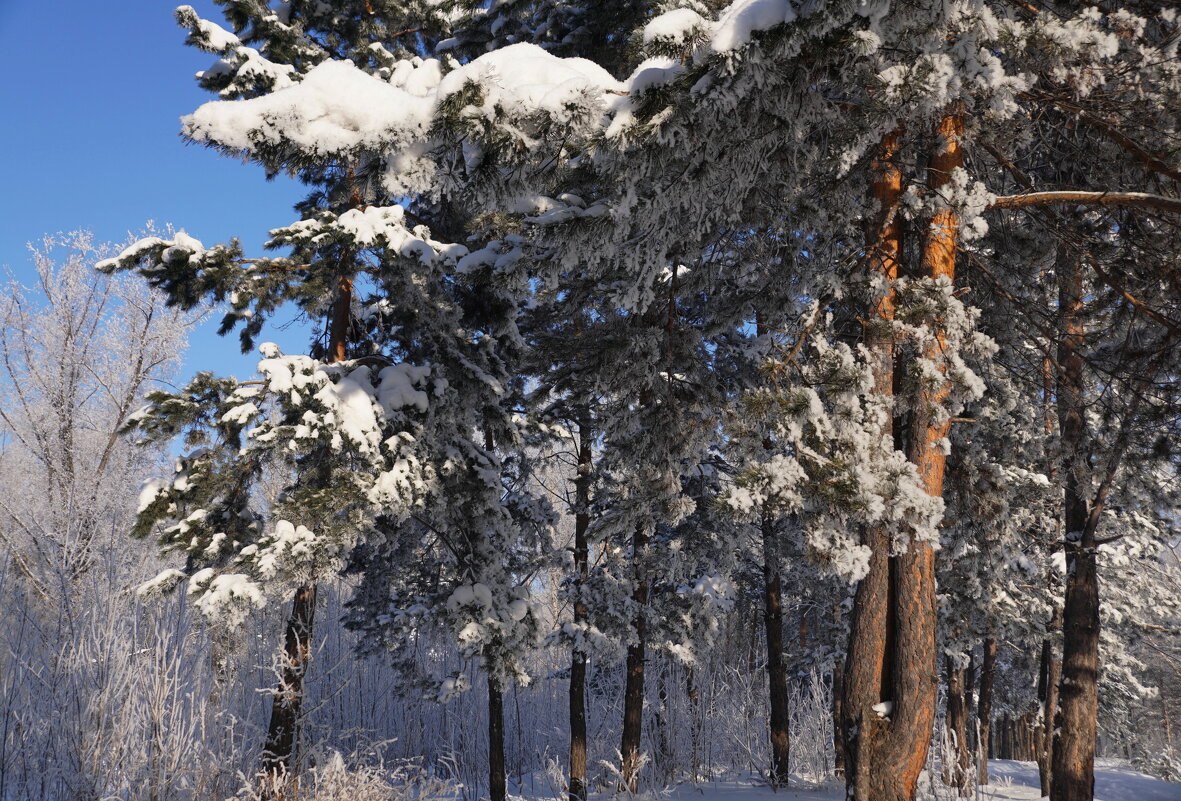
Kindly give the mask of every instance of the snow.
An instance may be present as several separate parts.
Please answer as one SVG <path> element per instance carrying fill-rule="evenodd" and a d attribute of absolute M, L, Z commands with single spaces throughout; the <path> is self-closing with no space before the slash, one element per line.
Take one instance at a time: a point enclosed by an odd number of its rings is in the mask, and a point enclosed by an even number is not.
<path fill-rule="evenodd" d="M 94 268 L 101 272 L 109 272 L 122 267 L 129 267 L 139 262 L 156 250 L 160 249 L 159 261 L 173 263 L 187 260 L 191 264 L 196 264 L 206 252 L 204 245 L 198 240 L 190 236 L 182 229 L 175 234 L 171 240 L 153 236 L 144 238 L 134 242 L 114 257 L 98 261 Z"/>
<path fill-rule="evenodd" d="M 655 17 L 644 27 L 643 40 L 646 45 L 658 40 L 662 40 L 680 44 L 687 42 L 695 31 L 709 30 L 710 24 L 701 15 L 689 8 L 678 8 Z"/>
<path fill-rule="evenodd" d="M 686 71 L 684 65 L 672 58 L 660 57 L 654 57 L 641 62 L 632 73 L 628 80 L 629 92 L 637 94 L 642 93 L 652 88 L 670 83 Z"/>
<path fill-rule="evenodd" d="M 1096 777 L 1094 801 L 1179 801 L 1181 797 L 1181 785 L 1163 781 L 1134 770 L 1122 760 L 1100 758 L 1096 760 Z M 989 760 L 990 784 L 981 788 L 981 798 L 999 801 L 1030 801 L 1041 798 L 1038 771 L 1035 763 L 1006 760 Z"/>
<path fill-rule="evenodd" d="M 572 103 L 580 105 L 609 91 L 622 92 L 626 87 L 598 65 L 586 59 L 557 57 L 534 45 L 522 43 L 492 51 L 442 76 L 438 61 L 417 59 L 396 65 L 388 82 L 367 73 L 347 61 L 328 60 L 311 69 L 300 82 L 259 97 L 241 100 L 207 102 L 182 120 L 183 132 L 192 139 L 240 152 L 256 152 L 263 147 L 295 146 L 313 155 L 330 156 L 365 149 L 413 155 L 414 145 L 424 143 L 440 102 L 474 81 L 485 92 L 479 112 L 490 117 L 498 110 L 525 116 L 542 111 L 562 117 Z"/>
<path fill-rule="evenodd" d="M 260 586 L 244 574 L 223 574 L 212 578 L 193 603 L 197 609 L 208 618 L 215 619 L 222 617 L 235 624 L 243 620 L 249 607 L 262 608 L 265 604 L 265 599 Z M 190 579 L 190 594 L 196 595 L 199 587 L 208 576 L 207 571 L 200 571 Z"/>
<path fill-rule="evenodd" d="M 438 86 L 438 97 L 444 98 L 458 92 L 470 81 L 479 84 L 485 92 L 483 109 L 490 114 L 494 106 L 522 116 L 542 110 L 560 117 L 564 114 L 567 105 L 589 96 L 600 95 L 609 91 L 624 92 L 625 86 L 594 62 L 579 58 L 560 58 L 533 44 L 519 43 L 487 53 L 447 74 Z"/>
<path fill-rule="evenodd" d="M 211 21 L 201 19 L 198 23 L 201 33 L 205 36 L 210 48 L 216 52 L 222 52 L 240 46 L 241 42 L 237 36 Z"/>
<path fill-rule="evenodd" d="M 143 482 L 138 495 L 137 514 L 141 513 L 151 505 L 155 500 L 159 493 L 168 487 L 170 482 L 160 478 L 149 478 Z"/>
<path fill-rule="evenodd" d="M 383 368 L 379 374 L 379 385 L 377 389 L 377 400 L 387 415 L 407 407 L 413 407 L 422 412 L 427 412 L 428 398 L 427 392 L 417 387 L 424 384 L 429 377 L 431 371 L 429 366 L 417 366 L 405 363 L 401 363 Z"/>
<path fill-rule="evenodd" d="M 164 595 L 186 578 L 185 574 L 177 569 L 171 568 L 163 571 L 151 579 L 139 585 L 136 589 L 136 595 L 141 598 L 150 598 Z"/>
<path fill-rule="evenodd" d="M 334 417 L 337 429 L 364 453 L 375 453 L 380 442 L 381 434 L 372 400 L 373 389 L 368 380 L 368 368 L 361 368 L 343 377 L 336 383 L 326 382 L 314 397 L 326 406 Z"/>
<path fill-rule="evenodd" d="M 831 781 L 818 786 L 793 774 L 789 787 L 775 791 L 759 781 L 745 778 L 730 778 L 693 784 L 685 783 L 672 788 L 660 796 L 667 801 L 781 801 L 788 799 L 803 801 L 843 801 L 845 796 L 843 784 Z M 1122 760 L 1100 759 L 1096 761 L 1095 801 L 1180 801 L 1181 785 L 1166 782 L 1133 770 Z M 990 784 L 979 788 L 976 798 L 991 801 L 1034 801 L 1041 798 L 1036 764 L 1004 760 L 989 760 Z M 936 777 L 934 785 L 925 772 L 919 782 L 917 798 L 923 800 L 953 797 Z"/>
<path fill-rule="evenodd" d="M 326 240 L 338 239 L 342 233 L 348 236 L 358 248 L 383 248 L 409 258 L 415 258 L 428 265 L 443 261 L 453 262 L 467 253 L 467 248 L 461 245 L 442 243 L 427 238 L 425 226 L 418 226 L 412 231 L 407 227 L 404 208 L 398 205 L 386 206 L 367 206 L 362 209 L 350 209 L 337 217 L 328 211 L 313 218 L 298 221 L 288 226 L 271 230 L 272 244 L 289 244 L 299 242 L 314 246 Z"/>
<path fill-rule="evenodd" d="M 789 0 L 738 0 L 723 11 L 713 30 L 710 46 L 715 53 L 724 53 L 740 49 L 749 44 L 754 33 L 768 30 L 796 19 L 796 13 Z"/>
<path fill-rule="evenodd" d="M 366 73 L 347 61 L 328 60 L 311 69 L 300 82 L 259 97 L 244 100 L 208 102 L 181 120 L 184 133 L 195 141 L 216 144 L 227 149 L 245 152 L 256 151 L 260 145 L 278 146 L 289 143 L 312 154 L 327 155 L 340 154 L 360 148 L 378 148 L 410 137 L 412 133 L 424 134 L 430 123 L 434 105 L 430 98 L 420 97 Z"/>

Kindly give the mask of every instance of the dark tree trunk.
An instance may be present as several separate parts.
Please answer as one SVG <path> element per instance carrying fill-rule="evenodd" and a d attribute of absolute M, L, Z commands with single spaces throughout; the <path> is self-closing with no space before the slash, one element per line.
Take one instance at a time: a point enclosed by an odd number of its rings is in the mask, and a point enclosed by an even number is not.
<path fill-rule="evenodd" d="M 1051 636 L 1047 636 L 1043 642 L 1039 668 L 1038 696 L 1039 702 L 1037 727 L 1035 737 L 1035 757 L 1038 765 L 1041 790 L 1043 797 L 1050 797 L 1053 779 L 1054 722 L 1057 714 L 1059 685 L 1061 673 L 1061 660 L 1057 657 Z M 1051 624 L 1051 631 L 1055 631 L 1061 626 L 1061 613 L 1056 609 Z"/>
<path fill-rule="evenodd" d="M 574 545 L 576 596 L 574 604 L 574 621 L 579 627 L 588 619 L 588 609 L 581 594 L 584 583 L 589 574 L 589 550 L 587 536 L 590 521 L 591 445 L 592 435 L 585 419 L 579 423 L 578 474 L 576 481 L 576 499 Z M 586 773 L 587 769 L 586 676 L 587 655 L 577 647 L 573 650 L 569 690 L 570 774 L 569 787 L 570 801 L 586 801 L 587 795 Z"/>
<path fill-rule="evenodd" d="M 307 581 L 296 590 L 284 637 L 284 664 L 281 670 L 279 692 L 274 696 L 262 760 L 262 766 L 269 792 L 276 792 L 283 773 L 291 771 L 303 698 L 304 677 L 310 660 L 317 589 L 315 581 Z M 337 278 L 336 295 L 329 320 L 330 336 L 328 362 L 343 361 L 347 356 L 347 344 L 351 315 L 353 284 L 351 275 L 343 274 Z"/>
<path fill-rule="evenodd" d="M 773 523 L 770 517 L 765 515 L 761 527 L 763 558 L 764 604 L 764 621 L 767 650 L 767 667 L 770 711 L 769 728 L 772 759 L 769 778 L 773 788 L 788 784 L 790 751 L 789 728 L 788 691 L 784 651 L 782 592 L 782 580 L 778 565 L 778 560 Z"/>
<path fill-rule="evenodd" d="M 1085 377 L 1082 353 L 1085 332 L 1081 316 L 1084 295 L 1081 265 L 1073 254 L 1066 252 L 1057 259 L 1059 287 L 1060 339 L 1058 347 L 1058 414 L 1063 456 L 1065 550 L 1067 569 L 1063 622 L 1063 651 L 1058 720 L 1054 728 L 1051 801 L 1089 801 L 1093 795 L 1097 713 L 1097 683 L 1099 664 L 1099 587 L 1096 559 L 1095 527 L 1089 508 L 1090 477 L 1086 441 Z"/>
<path fill-rule="evenodd" d="M 644 554 L 647 546 L 647 535 L 642 523 L 636 527 L 633 537 L 633 560 L 635 567 L 635 585 L 632 596 L 637 608 L 633 624 L 635 631 L 635 642 L 627 648 L 623 722 L 621 741 L 621 773 L 626 790 L 634 793 L 638 791 L 638 780 L 644 696 L 646 638 L 646 615 L 644 610 L 648 594 L 648 582 L 643 573 Z"/>
<path fill-rule="evenodd" d="M 291 759 L 294 753 L 298 724 L 303 697 L 303 683 L 311 653 L 311 641 L 317 592 L 315 582 L 307 582 L 298 588 L 293 599 L 292 610 L 285 629 L 284 650 L 284 662 L 280 674 L 280 686 L 274 696 L 262 764 L 270 792 L 275 792 L 281 783 L 283 775 L 292 769 Z"/>
<path fill-rule="evenodd" d="M 691 742 L 690 771 L 691 780 L 696 783 L 699 777 L 700 759 L 700 734 L 701 730 L 700 713 L 700 697 L 695 681 L 695 673 L 692 666 L 686 666 L 685 671 L 686 691 L 689 703 L 690 713 L 690 738 Z"/>
<path fill-rule="evenodd" d="M 965 669 L 957 664 L 951 657 L 946 657 L 947 686 L 946 705 L 946 727 L 950 751 L 947 757 L 950 761 L 943 766 L 943 780 L 946 785 L 959 788 L 961 796 L 967 797 L 972 791 L 971 754 L 968 741 L 967 675 Z"/>
<path fill-rule="evenodd" d="M 983 656 L 979 679 L 979 690 L 977 712 L 979 724 L 979 760 L 978 783 L 985 786 L 989 783 L 988 761 L 992 755 L 991 741 L 993 690 L 996 668 L 997 643 L 995 637 L 987 637 L 983 644 Z"/>
<path fill-rule="evenodd" d="M 507 790 L 507 783 L 505 763 L 505 743 L 503 705 L 503 690 L 499 681 L 490 670 L 487 677 L 488 691 L 489 783 L 490 801 L 505 801 Z"/>
<path fill-rule="evenodd" d="M 834 777 L 844 779 L 846 768 L 846 756 L 845 752 L 846 736 L 842 728 L 844 717 L 842 705 L 844 689 L 844 673 L 845 667 L 843 659 L 837 658 L 834 664 L 832 676 L 832 714 L 834 757 Z"/>

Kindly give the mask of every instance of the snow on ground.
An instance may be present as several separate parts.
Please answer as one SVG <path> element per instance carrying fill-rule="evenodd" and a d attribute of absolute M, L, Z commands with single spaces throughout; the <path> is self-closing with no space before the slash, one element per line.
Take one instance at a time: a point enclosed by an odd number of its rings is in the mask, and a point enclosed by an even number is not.
<path fill-rule="evenodd" d="M 776 792 L 751 780 L 733 779 L 680 785 L 668 791 L 664 798 L 670 801 L 844 801 L 844 786 L 834 782 L 808 789 L 793 778 L 793 786 Z M 1097 761 L 1095 801 L 1181 801 L 1181 784 L 1168 783 L 1136 771 L 1120 760 L 1102 759 Z M 974 798 L 983 801 L 1035 801 L 1041 797 L 1036 764 L 1004 760 L 990 760 L 990 785 L 981 788 Z M 958 797 L 937 780 L 933 785 L 924 774 L 920 781 L 919 798 L 931 801 L 952 801 Z"/>
<path fill-rule="evenodd" d="M 1095 801 L 1181 801 L 1181 784 L 1168 783 L 1134 770 L 1125 761 L 1112 759 L 1098 759 L 1096 766 Z M 1009 801 L 1023 801 L 1040 798 L 1039 780 L 1036 764 L 1004 760 L 990 760 L 990 785 L 982 789 L 982 798 Z"/>

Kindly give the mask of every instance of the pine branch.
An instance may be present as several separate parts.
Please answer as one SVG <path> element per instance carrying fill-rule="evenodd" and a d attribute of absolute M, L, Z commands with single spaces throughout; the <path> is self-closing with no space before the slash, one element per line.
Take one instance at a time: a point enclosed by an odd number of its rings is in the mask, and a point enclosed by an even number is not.
<path fill-rule="evenodd" d="M 1068 204 L 1108 207 L 1113 206 L 1124 206 L 1142 208 L 1151 208 L 1174 213 L 1181 214 L 1181 199 L 1141 192 L 1101 192 L 1091 191 L 1062 190 L 1052 191 L 1031 192 L 1015 195 L 997 196 L 989 209 L 1008 208 L 1023 208 L 1049 205 Z"/>

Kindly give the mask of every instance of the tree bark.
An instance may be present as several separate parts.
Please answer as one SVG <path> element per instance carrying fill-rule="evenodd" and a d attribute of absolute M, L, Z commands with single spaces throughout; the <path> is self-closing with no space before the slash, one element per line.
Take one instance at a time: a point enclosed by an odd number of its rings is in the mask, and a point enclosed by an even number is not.
<path fill-rule="evenodd" d="M 591 432 L 585 418 L 579 424 L 578 457 L 578 475 L 576 479 L 576 499 L 574 545 L 575 581 L 574 623 L 579 627 L 584 625 L 588 617 L 588 609 L 581 595 L 584 583 L 589 575 L 589 550 L 587 536 L 590 519 L 589 510 L 591 474 Z M 570 756 L 569 768 L 570 772 L 569 789 L 570 801 L 587 801 L 586 771 L 587 767 L 586 678 L 587 655 L 580 648 L 574 647 L 572 657 L 569 692 Z"/>
<path fill-rule="evenodd" d="M 945 724 L 949 742 L 950 752 L 947 756 L 949 760 L 943 767 L 943 778 L 944 784 L 958 788 L 962 797 L 970 796 L 974 788 L 971 785 L 971 754 L 968 739 L 967 675 L 965 668 L 956 663 L 950 656 L 946 658 L 947 689 L 946 702 L 947 706 Z"/>
<path fill-rule="evenodd" d="M 272 700 L 272 708 L 262 762 L 268 793 L 276 793 L 285 773 L 292 769 L 291 760 L 294 752 L 299 718 L 303 697 L 303 682 L 311 654 L 311 645 L 317 590 L 315 582 L 306 582 L 297 589 L 293 600 L 291 613 L 286 626 L 284 640 L 284 661 L 280 673 L 280 685 Z"/>
<path fill-rule="evenodd" d="M 691 780 L 696 783 L 699 777 L 700 761 L 700 736 L 701 732 L 700 717 L 700 696 L 695 681 L 695 672 L 692 666 L 685 666 L 686 691 L 690 709 L 690 738 L 691 742 L 690 771 Z"/>
<path fill-rule="evenodd" d="M 993 691 L 996 669 L 997 642 L 994 636 L 984 639 L 983 650 L 983 657 L 979 680 L 979 691 L 977 713 L 979 724 L 979 760 L 978 783 L 983 786 L 989 784 L 989 773 L 988 760 L 992 755 L 991 742 Z"/>
<path fill-rule="evenodd" d="M 1141 192 L 1110 192 L 1065 190 L 1058 191 L 1029 192 L 1018 195 L 996 197 L 989 208 L 1021 208 L 1037 206 L 1063 204 L 1078 205 L 1091 205 L 1103 207 L 1124 206 L 1148 208 L 1175 213 L 1181 213 L 1181 199 Z"/>
<path fill-rule="evenodd" d="M 834 757 L 834 778 L 843 779 L 846 772 L 846 737 L 843 727 L 844 715 L 843 711 L 844 675 L 845 668 L 844 659 L 838 657 L 834 663 L 832 678 L 832 714 Z"/>
<path fill-rule="evenodd" d="M 1085 409 L 1085 377 L 1082 353 L 1085 332 L 1081 314 L 1084 300 L 1082 272 L 1078 257 L 1068 251 L 1058 257 L 1060 332 L 1058 351 L 1058 412 L 1063 462 L 1065 547 L 1067 571 L 1063 619 L 1063 656 L 1059 695 L 1059 718 L 1054 728 L 1052 801 L 1088 801 L 1093 797 L 1099 657 L 1099 584 L 1097 570 L 1097 545 L 1089 507 L 1091 480 L 1087 456 Z"/>
<path fill-rule="evenodd" d="M 638 792 L 638 781 L 644 695 L 646 638 L 646 615 L 644 609 L 648 599 L 648 582 L 643 573 L 643 559 L 647 544 L 647 535 L 643 524 L 638 524 L 633 535 L 633 560 L 635 567 L 633 598 L 637 608 L 633 624 L 635 631 L 635 642 L 627 648 L 623 723 L 621 739 L 621 773 L 625 789 L 633 793 Z"/>
<path fill-rule="evenodd" d="M 873 756 L 875 745 L 883 738 L 886 722 L 873 710 L 876 704 L 893 701 L 892 678 L 886 673 L 891 662 L 886 656 L 894 650 L 890 593 L 890 541 L 883 528 L 871 525 L 862 532 L 862 543 L 870 549 L 868 572 L 857 585 L 852 611 L 843 685 L 841 733 L 844 738 L 845 774 L 849 798 L 862 801 L 872 800 Z M 878 216 L 867 232 L 867 257 L 870 269 L 886 282 L 885 292 L 871 304 L 863 337 L 872 362 L 875 394 L 887 399 L 893 395 L 894 342 L 892 328 L 895 304 L 894 282 L 898 276 L 902 247 L 902 230 L 896 211 L 901 198 L 902 176 L 897 164 L 900 135 L 897 130 L 883 137 L 874 166 L 873 198 L 878 202 Z"/>
<path fill-rule="evenodd" d="M 769 515 L 764 515 L 761 527 L 763 559 L 764 617 L 767 651 L 767 667 L 770 711 L 769 728 L 772 757 L 769 779 L 773 787 L 785 786 L 788 782 L 790 749 L 789 728 L 788 691 L 784 650 L 782 597 L 782 580 L 778 565 L 778 554 L 775 545 L 773 522 Z"/>
<path fill-rule="evenodd" d="M 1038 720 L 1035 739 L 1036 759 L 1039 769 L 1039 776 L 1042 795 L 1049 798 L 1052 789 L 1054 737 L 1054 725 L 1058 704 L 1058 687 L 1061 675 L 1061 660 L 1057 657 L 1053 644 L 1052 636 L 1047 636 L 1043 642 L 1039 668 L 1038 697 L 1039 701 Z M 1051 631 L 1055 631 L 1061 626 L 1061 614 L 1056 609 L 1051 624 Z"/>
<path fill-rule="evenodd" d="M 274 696 L 262 760 L 262 766 L 269 793 L 277 793 L 281 775 L 291 770 L 303 697 L 303 682 L 310 659 L 315 607 L 318 589 L 315 581 L 307 581 L 296 590 L 284 637 L 284 664 L 281 671 L 279 692 Z M 347 359 L 347 345 L 354 283 L 350 274 L 342 273 L 337 280 L 336 294 L 329 322 L 329 339 L 328 360 L 331 364 Z"/>
<path fill-rule="evenodd" d="M 912 540 L 904 553 L 892 557 L 887 535 L 870 532 L 866 539 L 872 550 L 869 575 L 859 585 L 855 602 L 867 605 L 854 613 L 846 696 L 847 731 L 852 732 L 849 755 L 855 769 L 846 776 L 849 797 L 855 801 L 913 801 L 927 755 L 934 719 L 938 685 L 934 551 L 930 543 Z M 951 425 L 931 411 L 945 400 L 950 388 L 945 380 L 935 387 L 919 390 L 907 452 L 928 495 L 942 497 L 946 458 L 940 445 Z M 897 134 L 887 135 L 876 171 L 874 190 L 885 216 L 881 237 L 869 247 L 875 268 L 887 277 L 896 276 L 901 241 L 891 213 L 901 195 L 901 175 L 894 163 L 898 145 Z M 924 278 L 954 280 L 959 221 L 955 211 L 947 207 L 935 213 L 923 242 L 921 265 Z M 956 112 L 944 115 L 936 130 L 936 148 L 931 158 L 929 185 L 938 192 L 962 164 L 963 118 Z M 872 341 L 867 332 L 867 344 L 875 353 L 875 388 L 884 394 L 886 377 L 892 378 L 893 345 Z M 875 304 L 873 326 L 888 330 L 882 322 L 893 317 L 893 298 L 887 297 Z M 933 322 L 935 338 L 924 356 L 938 363 L 947 341 L 941 328 Z M 888 716 L 879 716 L 870 702 L 877 680 L 879 698 L 891 704 Z M 890 361 L 890 373 L 883 368 Z"/>
<path fill-rule="evenodd" d="M 488 695 L 489 779 L 490 801 L 505 801 L 507 790 L 507 783 L 505 763 L 505 741 L 503 711 L 503 691 L 499 679 L 489 670 L 487 675 Z"/>

